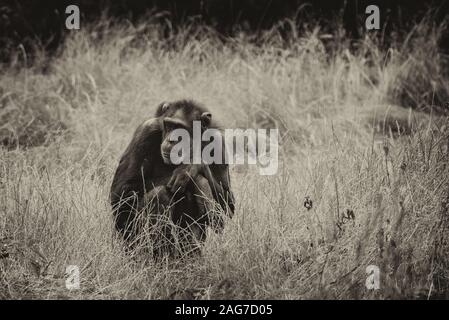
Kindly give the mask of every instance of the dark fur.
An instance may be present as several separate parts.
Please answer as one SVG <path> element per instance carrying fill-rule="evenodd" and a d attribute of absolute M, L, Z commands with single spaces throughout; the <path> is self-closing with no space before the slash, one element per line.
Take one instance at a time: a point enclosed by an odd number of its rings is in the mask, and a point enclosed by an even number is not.
<path fill-rule="evenodd" d="M 170 103 L 170 109 L 164 112 L 161 104 L 157 109 L 154 120 L 144 122 L 137 128 L 131 141 L 121 158 L 112 183 L 110 197 L 114 211 L 116 228 L 126 240 L 133 241 L 139 231 L 135 223 L 140 211 L 144 206 L 144 194 L 150 194 L 157 189 L 158 192 L 162 191 L 164 197 L 173 196 L 165 186 L 172 176 L 181 172 L 184 167 L 164 164 L 161 157 L 160 148 L 162 140 L 162 122 L 164 118 L 173 114 L 180 108 L 183 112 L 186 122 L 191 123 L 195 120 L 199 120 L 202 113 L 207 112 L 207 109 L 192 101 L 183 100 Z M 218 202 L 225 212 L 232 216 L 234 212 L 234 200 L 230 187 L 229 173 L 227 164 L 212 164 L 207 166 L 209 174 L 199 176 L 195 178 L 195 183 L 190 181 L 184 193 L 175 195 L 179 201 L 174 208 L 173 221 L 182 227 L 187 225 L 186 215 L 196 218 L 200 216 L 198 201 L 192 200 L 192 193 L 211 194 L 217 203 Z M 209 127 L 216 128 L 215 122 L 213 120 Z M 207 220 L 201 220 L 202 225 L 207 225 Z"/>

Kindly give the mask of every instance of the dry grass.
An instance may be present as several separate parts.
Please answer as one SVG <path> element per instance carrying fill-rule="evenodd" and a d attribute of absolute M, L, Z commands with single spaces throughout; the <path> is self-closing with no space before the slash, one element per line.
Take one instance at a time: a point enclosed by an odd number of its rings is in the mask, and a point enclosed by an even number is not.
<path fill-rule="evenodd" d="M 324 47 L 329 37 L 314 29 L 302 36 L 292 34 L 288 45 L 281 41 L 276 29 L 264 34 L 262 44 L 255 46 L 245 34 L 223 43 L 210 29 L 190 27 L 163 40 L 157 26 L 149 22 L 137 26 L 113 25 L 107 19 L 96 25 L 74 32 L 44 72 L 37 64 L 26 69 L 13 65 L 3 68 L 0 80 L 0 138 L 4 146 L 0 153 L 0 298 L 159 299 L 178 295 L 189 298 L 253 298 L 257 299 L 348 298 L 417 298 L 440 297 L 448 294 L 448 197 L 449 193 L 448 132 L 446 119 L 434 113 L 412 112 L 408 107 L 440 111 L 449 90 L 444 57 L 437 49 L 438 40 L 445 28 L 424 21 L 405 38 L 386 49 L 369 36 L 359 43 L 359 50 L 354 54 L 342 41 L 330 54 Z M 135 127 L 145 118 L 151 116 L 158 102 L 192 97 L 208 106 L 225 127 L 264 127 L 276 125 L 283 135 L 278 175 L 261 177 L 253 167 L 231 167 L 231 178 L 238 203 L 235 218 L 228 222 L 222 235 L 210 234 L 200 259 L 156 263 L 143 257 L 131 258 L 124 253 L 114 232 L 108 193 L 115 166 Z M 76 291 L 68 291 L 63 283 L 66 265 L 78 265 L 81 270 L 81 288 Z M 378 265 L 381 271 L 381 289 L 374 292 L 365 288 L 367 265 Z M 313 202 L 310 211 L 303 206 L 306 195 Z"/>

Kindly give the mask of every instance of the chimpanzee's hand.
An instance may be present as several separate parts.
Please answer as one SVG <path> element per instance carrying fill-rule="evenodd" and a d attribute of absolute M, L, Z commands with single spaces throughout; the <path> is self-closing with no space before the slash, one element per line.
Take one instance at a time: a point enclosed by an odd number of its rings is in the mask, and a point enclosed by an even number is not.
<path fill-rule="evenodd" d="M 173 172 L 171 177 L 167 185 L 168 189 L 173 193 L 178 192 L 184 192 L 187 185 L 191 180 L 196 178 L 199 173 L 202 172 L 202 164 L 184 164 L 178 166 Z"/>

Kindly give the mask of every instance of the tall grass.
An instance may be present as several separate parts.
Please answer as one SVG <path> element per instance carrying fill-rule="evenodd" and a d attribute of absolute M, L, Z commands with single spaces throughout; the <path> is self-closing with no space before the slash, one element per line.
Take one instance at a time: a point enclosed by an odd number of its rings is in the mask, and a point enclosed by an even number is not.
<path fill-rule="evenodd" d="M 0 82 L 0 200 L 0 298 L 199 298 L 286 298 L 434 298 L 448 295 L 448 199 L 449 193 L 448 132 L 443 103 L 449 94 L 446 58 L 438 49 L 438 42 L 445 29 L 424 20 L 404 37 L 387 47 L 369 34 L 358 43 L 358 50 L 350 50 L 349 41 L 340 34 L 322 34 L 317 27 L 302 35 L 292 33 L 287 40 L 275 29 L 265 33 L 255 42 L 247 33 L 225 40 L 207 27 L 190 26 L 164 35 L 159 26 L 149 21 L 136 26 L 115 23 L 105 18 L 96 25 L 85 26 L 68 37 L 57 55 L 42 69 L 40 61 L 21 69 L 15 64 L 3 68 Z M 143 256 L 131 257 L 125 253 L 114 231 L 108 191 L 117 162 L 138 123 L 153 113 L 158 102 L 190 97 L 207 105 L 224 127 L 278 127 L 282 133 L 279 172 L 273 176 L 260 176 L 254 167 L 235 166 L 231 168 L 232 187 L 237 199 L 236 216 L 227 223 L 223 234 L 210 233 L 201 257 L 179 261 L 156 262 Z M 64 273 L 67 265 L 78 265 L 81 271 L 80 290 L 66 290 Z M 380 267 L 380 290 L 371 291 L 365 287 L 366 269 L 370 264 Z M 21 51 L 16 61 L 24 60 L 27 54 Z M 335 39 L 333 50 L 327 43 Z"/>

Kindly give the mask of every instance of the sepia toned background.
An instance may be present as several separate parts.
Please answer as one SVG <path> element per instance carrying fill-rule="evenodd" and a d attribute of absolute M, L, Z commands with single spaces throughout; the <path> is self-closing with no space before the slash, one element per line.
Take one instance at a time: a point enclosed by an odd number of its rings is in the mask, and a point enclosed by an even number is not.
<path fill-rule="evenodd" d="M 44 299 L 53 298 L 94 299 L 156 299 L 175 298 L 198 299 L 387 299 L 448 298 L 449 169 L 448 164 L 449 63 L 447 40 L 448 11 L 446 1 L 424 2 L 417 6 L 403 2 L 380 2 L 381 31 L 365 31 L 365 1 L 334 2 L 331 7 L 320 2 L 284 1 L 215 1 L 163 2 L 123 1 L 78 2 L 81 12 L 81 30 L 65 30 L 65 2 L 0 1 L 0 144 L 0 299 Z M 108 190 L 117 162 L 138 123 L 152 116 L 158 103 L 189 97 L 206 105 L 225 128 L 279 128 L 281 137 L 278 175 L 262 177 L 255 166 L 231 166 L 231 181 L 237 202 L 235 218 L 227 222 L 223 235 L 210 232 L 201 257 L 160 263 L 147 256 L 132 257 L 125 253 L 114 230 Z M 70 265 L 80 266 L 80 285 L 78 290 L 67 290 L 65 270 Z M 380 267 L 380 289 L 368 290 L 365 285 L 367 266 Z"/>

